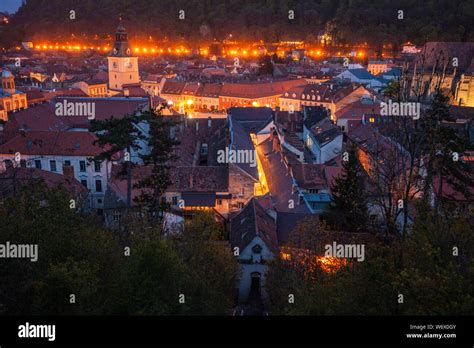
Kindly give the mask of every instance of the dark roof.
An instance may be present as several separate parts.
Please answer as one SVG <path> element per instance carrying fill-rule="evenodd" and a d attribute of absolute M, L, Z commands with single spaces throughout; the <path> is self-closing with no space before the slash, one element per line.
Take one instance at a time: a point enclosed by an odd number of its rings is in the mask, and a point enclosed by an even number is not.
<path fill-rule="evenodd" d="M 376 77 L 370 73 L 365 69 L 358 68 L 360 69 L 349 69 L 348 71 L 353 74 L 356 78 L 361 79 L 368 80 L 373 79 Z"/>
<path fill-rule="evenodd" d="M 170 178 L 172 182 L 166 191 L 173 192 L 228 192 L 228 166 L 197 166 L 193 167 L 172 167 L 170 171 Z"/>
<path fill-rule="evenodd" d="M 232 118 L 233 121 L 238 121 L 242 126 L 246 132 L 251 133 L 256 133 L 268 124 L 272 119 L 272 109 L 265 107 L 233 107 L 227 110 L 227 112 Z"/>
<path fill-rule="evenodd" d="M 231 139 L 232 143 L 231 148 L 236 151 L 243 150 L 254 151 L 255 149 L 249 133 L 245 129 L 240 122 L 232 122 L 231 135 Z M 241 169 L 251 176 L 257 181 L 259 180 L 258 175 L 258 170 L 256 165 L 252 167 L 250 163 L 234 163 Z"/>
<path fill-rule="evenodd" d="M 181 192 L 181 197 L 184 201 L 184 205 L 187 207 L 196 207 L 201 206 L 214 207 L 216 200 L 216 192 Z"/>
<path fill-rule="evenodd" d="M 239 247 L 241 253 L 249 243 L 257 236 L 261 238 L 269 249 L 274 252 L 278 252 L 278 240 L 276 230 L 276 223 L 273 219 L 258 202 L 256 198 L 252 198 L 242 211 L 231 219 L 230 236 L 230 240 L 232 247 Z"/>
<path fill-rule="evenodd" d="M 315 215 L 308 213 L 281 212 L 277 212 L 277 229 L 278 243 L 280 246 L 285 245 L 288 241 L 291 234 L 296 228 L 298 224 L 302 222 L 306 219 L 311 217 L 313 218 L 317 218 L 317 215 Z"/>
<path fill-rule="evenodd" d="M 319 106 L 307 106 L 303 108 L 304 120 L 304 125 L 305 125 L 307 129 L 311 129 L 313 126 L 329 116 L 329 113 L 327 109 L 323 107 Z"/>
<path fill-rule="evenodd" d="M 272 144 L 272 140 L 270 137 L 257 146 L 257 153 L 262 164 L 263 170 L 267 179 L 271 198 L 274 208 L 279 211 L 288 212 L 309 213 L 309 210 L 305 203 L 299 204 L 299 195 L 293 192 L 293 180 L 283 160 L 281 151 L 273 148 Z M 294 204 L 293 208 L 289 207 L 289 200 L 293 200 Z"/>

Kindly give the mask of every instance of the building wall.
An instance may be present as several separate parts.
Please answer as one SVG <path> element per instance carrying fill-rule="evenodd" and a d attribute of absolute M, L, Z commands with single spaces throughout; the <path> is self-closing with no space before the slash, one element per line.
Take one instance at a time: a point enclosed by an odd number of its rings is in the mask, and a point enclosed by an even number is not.
<path fill-rule="evenodd" d="M 244 172 L 236 165 L 231 163 L 229 166 L 229 192 L 232 196 L 229 209 L 231 211 L 240 211 L 241 209 L 254 195 L 255 184 L 259 183 L 249 175 Z M 238 206 L 240 202 L 241 207 Z"/>
<path fill-rule="evenodd" d="M 250 293 L 251 285 L 252 273 L 256 272 L 260 274 L 260 282 L 262 298 L 263 299 L 267 298 L 267 294 L 265 290 L 265 285 L 266 273 L 269 267 L 261 262 L 267 262 L 274 259 L 274 255 L 269 249 L 260 237 L 256 236 L 240 253 L 237 259 L 240 263 L 241 271 L 240 277 L 238 278 L 239 298 L 239 302 L 244 302 L 247 300 Z M 262 247 L 261 253 L 256 253 L 251 249 L 257 244 Z"/>
<path fill-rule="evenodd" d="M 25 93 L 14 93 L 16 94 L 0 97 L 0 103 L 2 104 L 3 108 L 6 112 L 29 108 L 28 107 L 27 98 Z"/>
<path fill-rule="evenodd" d="M 368 69 L 367 69 L 371 74 L 376 75 L 388 71 L 388 65 L 386 64 L 368 64 Z"/>
<path fill-rule="evenodd" d="M 26 166 L 35 168 L 35 161 L 40 161 L 42 170 L 53 172 L 49 161 L 54 160 L 56 164 L 56 171 L 53 173 L 64 174 L 65 161 L 69 160 L 74 168 L 74 178 L 79 181 L 86 180 L 88 189 L 90 190 L 93 208 L 102 208 L 104 195 L 107 187 L 108 177 L 108 162 L 102 162 L 101 165 L 100 172 L 95 172 L 95 167 L 93 162 L 88 162 L 88 156 L 50 156 L 46 155 L 42 156 L 34 155 L 21 155 L 21 159 L 26 161 Z M 6 170 L 6 160 L 9 160 L 15 163 L 15 156 L 12 154 L 0 154 L 0 173 Z M 95 181 L 100 179 L 102 188 L 102 192 L 97 192 Z M 80 162 L 85 160 L 86 168 L 85 172 L 80 172 Z"/>
<path fill-rule="evenodd" d="M 474 75 L 470 74 L 462 74 L 457 88 L 456 99 L 458 105 L 466 106 L 470 107 L 474 107 Z"/>
<path fill-rule="evenodd" d="M 140 83 L 140 80 L 138 66 L 138 57 L 108 57 L 109 84 L 109 88 L 115 90 L 123 90 L 123 84 L 136 84 Z"/>

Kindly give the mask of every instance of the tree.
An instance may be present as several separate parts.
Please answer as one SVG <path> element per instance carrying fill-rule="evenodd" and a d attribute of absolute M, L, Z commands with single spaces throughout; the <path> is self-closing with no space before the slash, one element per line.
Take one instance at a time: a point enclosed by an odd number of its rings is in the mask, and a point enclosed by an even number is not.
<path fill-rule="evenodd" d="M 142 177 L 134 187 L 142 191 L 137 199 L 137 203 L 143 203 L 151 212 L 162 212 L 168 208 L 167 204 L 161 199 L 166 189 L 171 183 L 169 176 L 170 164 L 178 158 L 173 152 L 173 148 L 180 143 L 171 136 L 171 131 L 178 123 L 171 118 L 162 116 L 162 110 L 168 106 L 164 103 L 155 111 L 150 111 L 144 112 L 141 116 L 142 120 L 149 126 L 149 135 L 147 138 L 147 143 L 150 151 L 141 155 L 144 165 L 148 167 L 150 174 Z"/>
<path fill-rule="evenodd" d="M 355 147 L 351 146 L 348 152 L 342 156 L 347 155 L 347 160 L 342 162 L 343 171 L 341 175 L 336 178 L 331 190 L 331 202 L 322 217 L 326 222 L 336 230 L 353 232 L 358 231 L 366 231 L 368 223 L 367 196 L 364 185 L 364 171 L 357 157 Z"/>
<path fill-rule="evenodd" d="M 265 55 L 259 58 L 259 64 L 258 75 L 273 75 L 273 63 L 271 58 L 269 55 Z"/>
<path fill-rule="evenodd" d="M 2 196 L 3 205 L 0 205 L 0 239 L 3 244 L 6 240 L 13 244 L 38 245 L 37 262 L 31 262 L 27 259 L 15 258 L 4 259 L 0 264 L 0 274 L 2 278 L 0 285 L 0 312 L 4 314 L 40 314 L 45 315 L 68 314 L 106 314 L 111 312 L 113 294 L 117 288 L 117 276 L 120 271 L 120 249 L 112 232 L 104 228 L 94 216 L 84 215 L 78 203 L 75 210 L 70 208 L 70 195 L 61 187 L 48 189 L 44 183 L 36 182 L 23 188 L 14 195 Z M 71 303 L 71 293 L 75 296 L 75 303 Z"/>
<path fill-rule="evenodd" d="M 198 213 L 185 225 L 184 232 L 172 239 L 173 247 L 179 254 L 187 269 L 186 291 L 188 302 L 189 314 L 226 315 L 234 304 L 235 281 L 238 270 L 238 265 L 229 246 L 224 240 L 224 227 L 217 223 L 212 213 Z"/>
<path fill-rule="evenodd" d="M 92 120 L 91 123 L 90 131 L 96 133 L 97 139 L 93 144 L 98 144 L 106 150 L 96 157 L 95 160 L 106 160 L 111 161 L 113 156 L 115 156 L 120 152 L 125 150 L 120 175 L 126 174 L 127 178 L 127 207 L 131 208 L 132 174 L 132 170 L 133 164 L 131 156 L 133 151 L 138 151 L 142 149 L 142 143 L 146 138 L 144 133 L 138 126 L 141 121 L 140 115 L 134 114 L 130 116 L 127 115 L 119 119 L 112 117 L 105 120 Z"/>

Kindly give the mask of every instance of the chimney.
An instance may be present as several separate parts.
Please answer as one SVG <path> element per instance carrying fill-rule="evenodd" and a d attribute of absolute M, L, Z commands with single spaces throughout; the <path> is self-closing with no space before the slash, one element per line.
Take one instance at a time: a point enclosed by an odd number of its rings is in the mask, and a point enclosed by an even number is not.
<path fill-rule="evenodd" d="M 212 119 L 209 115 L 208 120 L 208 127 L 211 128 L 212 124 Z"/>
<path fill-rule="evenodd" d="M 72 166 L 63 166 L 63 175 L 70 178 L 75 179 L 74 172 L 74 167 Z"/>
<path fill-rule="evenodd" d="M 129 97 L 129 89 L 127 88 L 128 89 L 124 89 L 124 95 L 125 97 Z"/>

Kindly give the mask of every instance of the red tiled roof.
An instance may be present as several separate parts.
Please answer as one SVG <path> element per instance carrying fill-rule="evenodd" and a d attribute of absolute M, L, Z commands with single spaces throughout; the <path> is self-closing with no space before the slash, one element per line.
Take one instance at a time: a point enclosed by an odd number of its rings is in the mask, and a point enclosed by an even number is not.
<path fill-rule="evenodd" d="M 97 138 L 94 133 L 84 132 L 68 132 L 46 131 L 29 131 L 18 135 L 0 146 L 0 154 L 14 154 L 18 152 L 25 155 L 74 156 L 94 156 L 99 154 L 104 151 L 97 145 L 92 144 Z"/>
<path fill-rule="evenodd" d="M 289 80 L 269 82 L 259 83 L 228 83 L 223 85 L 220 95 L 224 97 L 256 98 L 261 98 L 263 97 L 280 95 L 284 93 L 293 87 L 304 84 L 307 81 L 304 79 L 295 79 L 293 80 Z"/>
<path fill-rule="evenodd" d="M 75 179 L 69 176 L 33 168 L 27 168 L 17 167 L 8 169 L 4 172 L 0 174 L 1 182 L 0 192 L 5 193 L 5 189 L 9 191 L 12 190 L 14 185 L 18 185 L 22 186 L 38 180 L 42 180 L 46 184 L 48 188 L 54 188 L 60 186 L 64 187 L 69 193 L 78 196 L 86 196 L 89 192 L 85 186 Z"/>

